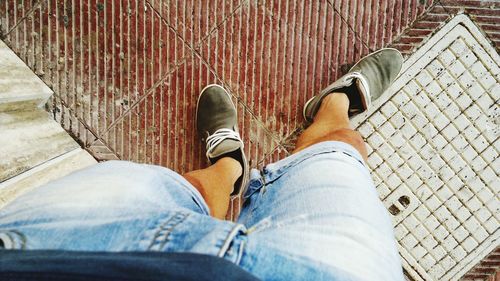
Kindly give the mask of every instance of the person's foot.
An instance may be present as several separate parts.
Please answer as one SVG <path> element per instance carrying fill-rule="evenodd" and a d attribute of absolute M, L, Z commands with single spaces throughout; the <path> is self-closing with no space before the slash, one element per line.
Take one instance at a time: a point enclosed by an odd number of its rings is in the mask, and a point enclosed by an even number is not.
<path fill-rule="evenodd" d="M 218 160 L 225 157 L 230 157 L 238 161 L 242 167 L 242 174 L 235 183 L 233 191 L 231 195 L 239 194 L 243 186 L 245 186 L 248 172 L 248 164 L 243 151 L 244 146 L 238 131 L 236 109 L 228 92 L 222 87 L 216 84 L 212 84 L 205 87 L 201 92 L 198 101 L 196 114 L 197 130 L 200 137 L 206 145 L 206 156 L 212 165 Z"/>
<path fill-rule="evenodd" d="M 349 116 L 355 115 L 367 110 L 373 101 L 379 98 L 386 89 L 390 86 L 401 70 L 403 58 L 398 50 L 389 48 L 379 50 L 364 57 L 353 66 L 348 73 L 330 85 L 308 101 L 306 103 L 303 110 L 303 115 L 305 120 L 311 123 L 319 109 L 323 98 L 332 93 L 339 92 L 347 94 L 350 102 L 349 112 Z"/>

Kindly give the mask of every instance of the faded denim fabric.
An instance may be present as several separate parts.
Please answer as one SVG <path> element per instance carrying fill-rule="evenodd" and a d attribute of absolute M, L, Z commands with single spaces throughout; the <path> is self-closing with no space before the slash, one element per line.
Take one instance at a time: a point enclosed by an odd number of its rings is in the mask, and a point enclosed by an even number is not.
<path fill-rule="evenodd" d="M 275 163 L 268 165 L 261 171 L 253 169 L 241 214 L 237 222 L 222 221 L 209 216 L 209 210 L 200 193 L 180 175 L 166 168 L 123 161 L 112 161 L 101 163 L 77 172 L 38 188 L 20 197 L 0 211 L 0 237 L 6 249 L 52 249 L 90 251 L 153 251 L 198 253 L 223 257 L 263 280 L 403 280 L 401 265 L 388 212 L 379 199 L 367 168 L 358 152 L 348 144 L 330 141 L 317 144 Z"/>

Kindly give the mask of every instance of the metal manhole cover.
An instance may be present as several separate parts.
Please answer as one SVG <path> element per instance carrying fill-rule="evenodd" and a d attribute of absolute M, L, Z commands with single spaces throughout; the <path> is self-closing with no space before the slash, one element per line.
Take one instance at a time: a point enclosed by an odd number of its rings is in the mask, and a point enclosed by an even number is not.
<path fill-rule="evenodd" d="M 499 197 L 500 185 L 498 175 L 500 168 L 499 156 L 500 146 L 499 137 L 500 57 L 475 25 L 464 15 L 459 15 L 449 22 L 414 54 L 405 61 L 402 73 L 388 91 L 376 102 L 372 110 L 352 120 L 369 145 L 369 164 L 380 196 L 392 216 L 403 265 L 410 277 L 416 280 L 457 280 L 498 245 L 499 231 Z"/>

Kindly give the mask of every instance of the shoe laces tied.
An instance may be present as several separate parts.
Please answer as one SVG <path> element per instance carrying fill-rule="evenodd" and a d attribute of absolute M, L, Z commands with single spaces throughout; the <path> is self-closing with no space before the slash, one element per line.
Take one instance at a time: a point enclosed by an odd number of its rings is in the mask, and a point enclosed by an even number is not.
<path fill-rule="evenodd" d="M 238 141 L 242 143 L 242 148 L 243 146 L 243 142 L 238 132 L 235 131 L 231 129 L 226 128 L 222 128 L 217 130 L 211 135 L 206 138 L 206 150 L 207 150 L 206 154 L 207 158 L 209 154 L 222 142 L 227 139 L 230 139 Z"/>

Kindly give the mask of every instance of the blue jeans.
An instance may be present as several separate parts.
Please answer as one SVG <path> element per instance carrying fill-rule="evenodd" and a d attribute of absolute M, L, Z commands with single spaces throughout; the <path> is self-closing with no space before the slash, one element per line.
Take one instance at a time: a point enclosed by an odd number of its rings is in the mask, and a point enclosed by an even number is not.
<path fill-rule="evenodd" d="M 180 175 L 163 167 L 120 161 L 105 162 L 77 172 L 38 188 L 20 197 L 0 211 L 0 237 L 6 249 L 51 249 L 93 251 L 146 251 L 189 252 L 219 256 L 232 262 L 256 276 L 265 280 L 403 280 L 401 265 L 388 212 L 380 201 L 369 173 L 359 153 L 350 145 L 334 141 L 319 143 L 275 163 L 267 165 L 262 171 L 252 170 L 250 180 L 241 214 L 237 222 L 223 221 L 209 216 L 209 210 L 200 193 Z"/>

